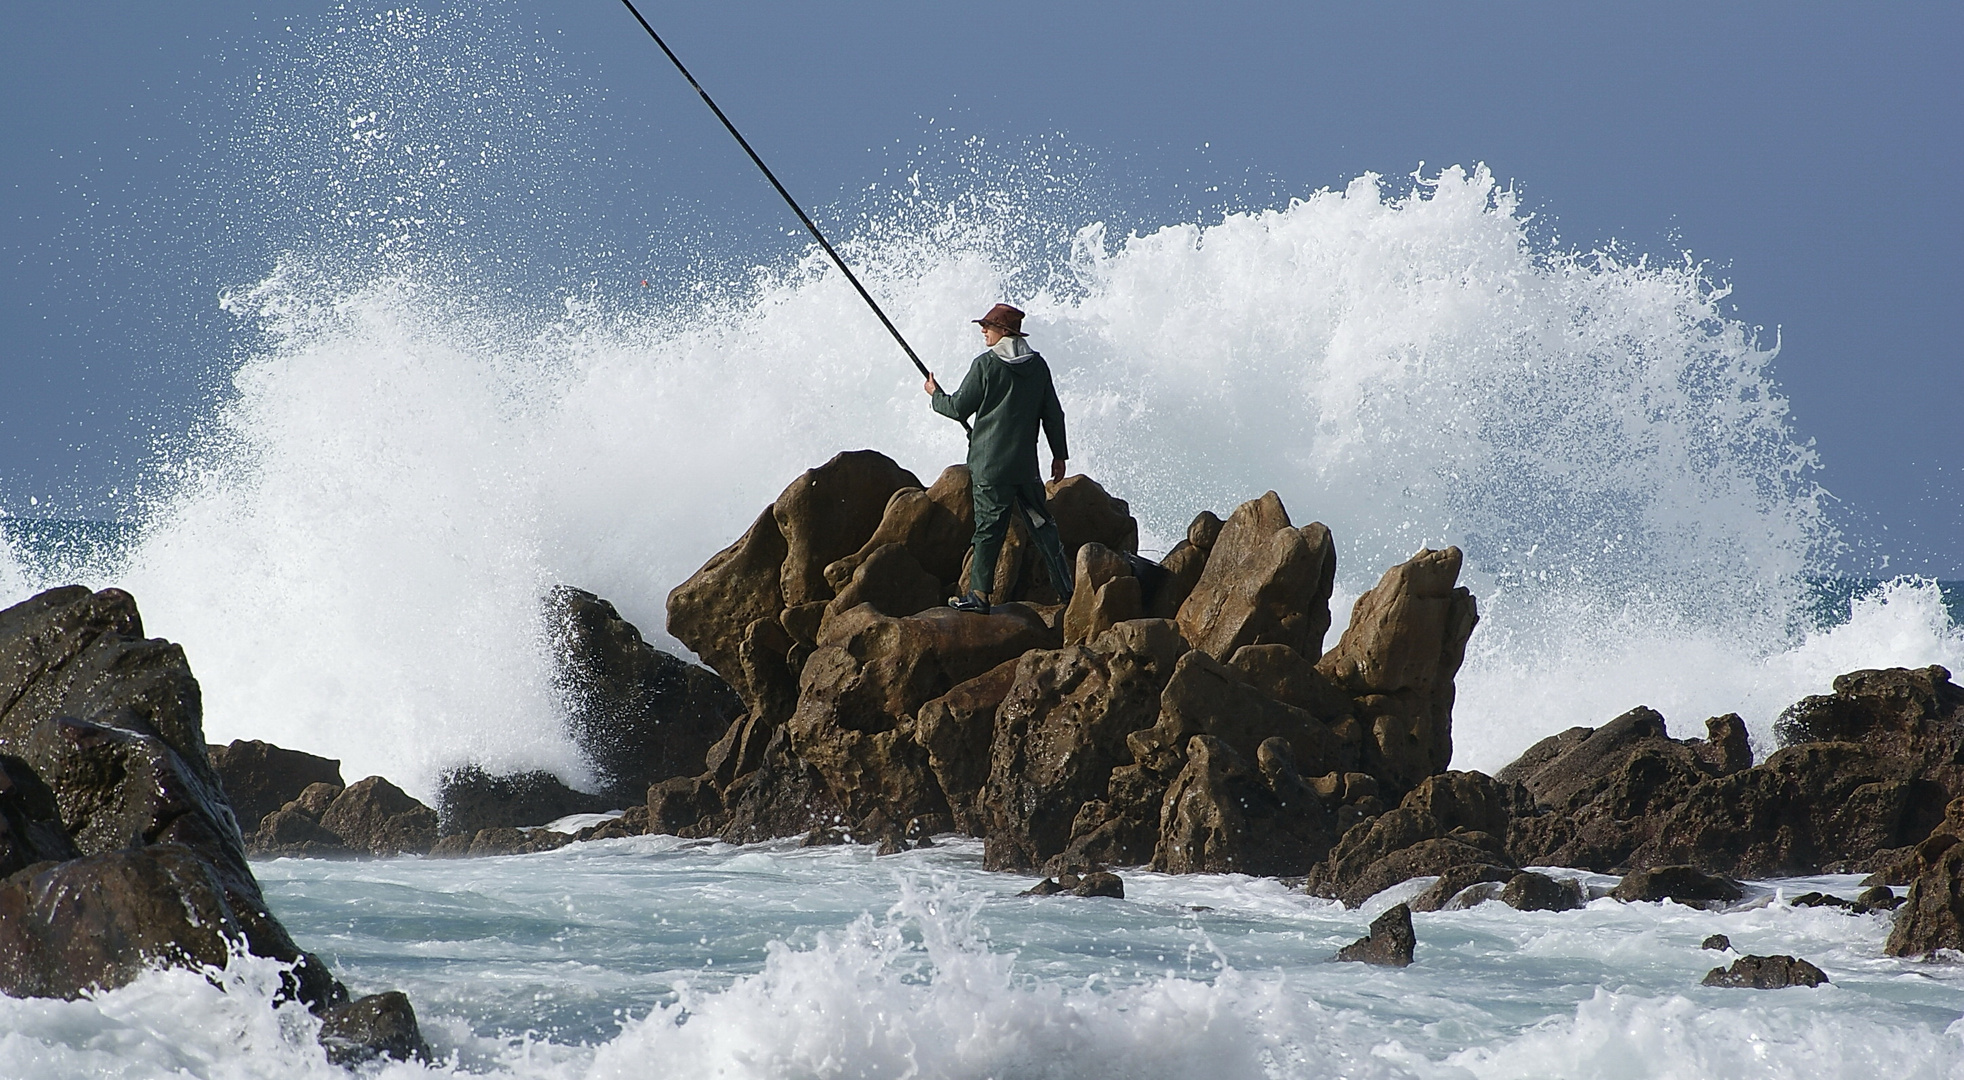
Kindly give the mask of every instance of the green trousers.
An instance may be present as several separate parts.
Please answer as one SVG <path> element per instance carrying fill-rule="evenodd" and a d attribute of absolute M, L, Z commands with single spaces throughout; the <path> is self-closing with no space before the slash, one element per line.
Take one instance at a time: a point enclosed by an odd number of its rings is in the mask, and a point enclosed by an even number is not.
<path fill-rule="evenodd" d="M 973 558 L 970 571 L 970 590 L 977 595 L 987 597 L 994 586 L 994 574 L 1001 548 L 1010 526 L 1011 511 L 1019 509 L 1023 512 L 1052 583 L 1061 600 L 1069 602 L 1074 576 L 1066 563 L 1057 526 L 1047 504 L 1044 484 L 1031 482 L 1018 484 L 975 483 L 972 489 L 975 529 L 973 540 Z"/>

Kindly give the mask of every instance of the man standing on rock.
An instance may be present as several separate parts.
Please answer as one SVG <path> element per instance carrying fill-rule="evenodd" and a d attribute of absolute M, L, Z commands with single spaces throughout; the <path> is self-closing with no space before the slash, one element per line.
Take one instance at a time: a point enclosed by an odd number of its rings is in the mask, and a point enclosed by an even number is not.
<path fill-rule="evenodd" d="M 932 375 L 923 383 L 935 411 L 958 421 L 974 417 L 967 458 L 971 482 L 975 528 L 968 594 L 949 602 L 958 610 L 987 614 L 998 556 L 1009 527 L 1012 509 L 1024 513 L 1059 599 L 1069 601 L 1073 583 L 1038 469 L 1036 441 L 1039 425 L 1047 437 L 1053 457 L 1051 479 L 1063 480 L 1068 455 L 1063 412 L 1045 359 L 1030 348 L 1020 327 L 1025 313 L 1011 305 L 998 303 L 977 321 L 988 349 L 975 358 L 959 389 L 952 396 L 943 392 Z"/>

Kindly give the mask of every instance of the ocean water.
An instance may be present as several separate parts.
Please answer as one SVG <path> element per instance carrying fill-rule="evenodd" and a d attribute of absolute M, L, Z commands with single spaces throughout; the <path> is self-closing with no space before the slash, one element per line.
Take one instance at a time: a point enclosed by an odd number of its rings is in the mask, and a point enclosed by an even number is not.
<path fill-rule="evenodd" d="M 1853 876 L 1757 883 L 1745 901 L 1723 912 L 1599 899 L 1578 912 L 1522 913 L 1498 904 L 1416 916 L 1416 963 L 1403 971 L 1327 962 L 1380 912 L 1424 883 L 1411 883 L 1351 912 L 1268 879 L 1126 873 L 1126 900 L 1016 897 L 1033 879 L 980 871 L 980 844 L 967 840 L 879 859 L 866 847 L 799 849 L 790 843 L 745 847 L 647 837 L 585 844 L 538 855 L 483 860 L 269 861 L 256 867 L 278 914 L 358 991 L 394 986 L 411 994 L 440 1064 L 391 1066 L 384 1074 L 537 1077 L 1137 1078 L 1942 1077 L 1964 1075 L 1964 967 L 1883 958 L 1888 917 L 1789 906 L 1783 899 L 1817 888 L 1852 896 Z M 270 966 L 244 960 L 223 974 L 157 973 L 126 988 L 76 1003 L 0 1000 L 0 1056 L 24 1076 L 329 1076 L 303 1010 L 269 1008 Z M 1731 959 L 1699 945 L 1721 932 L 1742 952 L 1799 954 L 1827 971 L 1831 986 L 1766 992 L 1700 988 L 1699 979 Z M 1580 875 L 1600 890 L 1614 879 Z"/>
<path fill-rule="evenodd" d="M 377 772 L 428 798 L 439 769 L 465 761 L 582 776 L 552 684 L 538 598 L 559 582 L 598 591 L 662 647 L 665 597 L 800 472 L 847 448 L 876 447 L 928 480 L 964 454 L 958 429 L 927 412 L 914 373 L 822 256 L 705 252 L 700 273 L 626 292 L 598 282 L 540 283 L 520 249 L 577 225 L 577 208 L 538 202 L 599 170 L 567 101 L 532 87 L 543 54 L 501 62 L 495 23 L 407 8 L 370 17 L 331 12 L 239 103 L 253 137 L 221 154 L 231 232 L 265 238 L 272 266 L 217 299 L 241 327 L 229 382 L 193 433 L 164 445 L 126 522 L 0 521 L 0 603 L 69 581 L 130 589 L 151 633 L 182 643 L 202 684 L 210 739 L 259 738 L 341 759 L 349 780 Z M 1740 712 L 1764 754 L 1779 710 L 1855 667 L 1964 663 L 1956 583 L 1835 577 L 1842 540 L 1807 434 L 1791 421 L 1777 378 L 1778 345 L 1730 314 L 1727 287 L 1692 256 L 1562 247 L 1542 236 L 1510 187 L 1474 163 L 1161 219 L 1055 192 L 1097 187 L 1064 157 L 937 159 L 821 216 L 929 365 L 952 374 L 978 350 L 968 318 L 999 298 L 1024 306 L 1070 413 L 1074 465 L 1132 504 L 1148 551 L 1169 549 L 1193 515 L 1277 490 L 1296 519 L 1330 525 L 1340 557 L 1333 642 L 1355 597 L 1421 545 L 1460 544 L 1482 615 L 1458 681 L 1455 766 L 1494 770 L 1543 735 L 1650 704 L 1687 736 L 1709 715 Z M 971 841 L 875 861 L 865 849 L 734 848 L 643 837 L 506 860 L 261 863 L 274 909 L 359 990 L 407 989 L 451 1072 L 532 1077 L 1964 1076 L 1959 970 L 1881 958 L 1885 920 L 1757 902 L 1723 914 L 1599 901 L 1580 913 L 1523 914 L 1497 908 L 1419 916 L 1420 962 L 1403 973 L 1321 963 L 1369 921 L 1268 881 L 1128 873 L 1126 902 L 1016 899 L 1027 879 L 982 873 Z M 82 1003 L 0 1000 L 0 1076 L 326 1076 L 303 1011 L 270 1009 L 271 968 L 245 959 L 221 973 L 160 973 Z M 1827 969 L 1833 987 L 1765 993 L 1698 989 L 1713 931 L 1752 951 L 1798 953 Z M 1773 882 L 1765 896 L 1852 881 Z"/>

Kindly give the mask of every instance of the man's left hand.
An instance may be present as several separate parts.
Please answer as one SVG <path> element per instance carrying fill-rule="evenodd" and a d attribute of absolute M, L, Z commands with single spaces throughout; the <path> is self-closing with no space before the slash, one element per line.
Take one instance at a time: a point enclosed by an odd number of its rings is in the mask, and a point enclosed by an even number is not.
<path fill-rule="evenodd" d="M 1051 482 L 1059 482 L 1065 478 L 1066 466 L 1066 460 L 1061 458 L 1055 458 L 1052 465 L 1051 476 Z"/>
<path fill-rule="evenodd" d="M 924 392 L 931 395 L 937 392 L 939 388 L 934 378 L 931 374 L 923 383 Z"/>

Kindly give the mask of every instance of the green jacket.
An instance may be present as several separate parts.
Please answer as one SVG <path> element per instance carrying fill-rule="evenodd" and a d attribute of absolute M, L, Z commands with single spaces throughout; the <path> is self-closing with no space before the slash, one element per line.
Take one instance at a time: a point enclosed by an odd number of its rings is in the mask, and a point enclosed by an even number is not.
<path fill-rule="evenodd" d="M 1069 459 L 1062 406 L 1055 391 L 1050 371 L 1040 354 L 1032 353 L 1021 362 L 1009 363 L 990 350 L 976 357 L 956 393 L 951 396 L 937 388 L 931 399 L 936 412 L 961 421 L 974 417 L 967 461 L 973 481 L 994 484 L 1041 483 L 1036 450 L 1036 435 L 1041 424 L 1054 458 Z"/>

